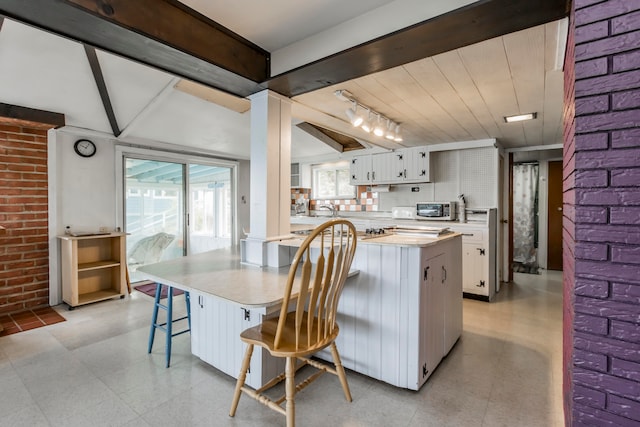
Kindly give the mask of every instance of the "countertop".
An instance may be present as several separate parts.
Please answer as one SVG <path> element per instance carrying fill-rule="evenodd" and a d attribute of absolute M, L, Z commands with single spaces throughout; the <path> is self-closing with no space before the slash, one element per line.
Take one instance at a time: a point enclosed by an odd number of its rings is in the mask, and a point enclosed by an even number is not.
<path fill-rule="evenodd" d="M 246 307 L 254 307 L 267 308 L 280 305 L 283 297 L 289 270 L 289 266 L 280 268 L 270 267 L 262 267 L 246 264 L 240 262 L 240 251 L 236 248 L 225 248 L 179 258 L 141 267 L 137 270 L 144 278 L 187 291 L 200 291 Z M 294 288 L 293 295 L 299 291 Z"/>

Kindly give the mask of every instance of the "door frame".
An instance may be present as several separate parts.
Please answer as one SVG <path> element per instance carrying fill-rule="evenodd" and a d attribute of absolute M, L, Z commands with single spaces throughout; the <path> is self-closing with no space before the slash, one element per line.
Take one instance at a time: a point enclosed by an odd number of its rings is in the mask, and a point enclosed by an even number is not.
<path fill-rule="evenodd" d="M 124 191 L 125 187 L 124 176 L 125 161 L 127 157 L 149 160 L 154 160 L 188 165 L 194 163 L 215 166 L 229 167 L 231 171 L 232 196 L 231 201 L 232 232 L 231 239 L 232 245 L 238 245 L 237 197 L 238 191 L 238 168 L 239 162 L 204 155 L 150 148 L 133 147 L 125 145 L 116 145 L 115 149 L 116 181 L 116 198 L 115 202 L 116 216 L 116 227 L 124 231 L 125 223 L 125 212 Z M 185 182 L 185 216 L 189 213 L 191 208 L 188 195 L 189 183 Z M 188 239 L 188 232 L 187 223 L 185 217 L 185 239 Z"/>

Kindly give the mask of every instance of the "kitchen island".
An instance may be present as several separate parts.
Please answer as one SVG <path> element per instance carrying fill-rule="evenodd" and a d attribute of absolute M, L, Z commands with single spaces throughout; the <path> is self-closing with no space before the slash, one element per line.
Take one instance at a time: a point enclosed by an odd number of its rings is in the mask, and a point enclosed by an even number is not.
<path fill-rule="evenodd" d="M 359 240 L 352 268 L 359 273 L 347 279 L 338 311 L 341 331 L 337 343 L 345 367 L 403 388 L 418 390 L 460 336 L 462 325 L 462 292 L 460 276 L 461 237 L 456 232 L 438 238 L 387 236 Z M 281 300 L 288 267 L 256 267 L 241 263 L 239 251 L 223 249 L 142 267 L 139 271 L 148 279 L 191 292 L 191 328 L 192 354 L 235 378 L 239 373 L 244 347 L 238 336 L 244 329 L 259 324 L 264 316 L 276 315 Z M 246 382 L 257 389 L 285 369 L 281 362 L 256 348 Z M 292 257 L 302 239 L 292 235 L 292 239 L 284 239 L 277 243 Z M 319 357 L 331 359 L 328 354 L 320 353 Z"/>

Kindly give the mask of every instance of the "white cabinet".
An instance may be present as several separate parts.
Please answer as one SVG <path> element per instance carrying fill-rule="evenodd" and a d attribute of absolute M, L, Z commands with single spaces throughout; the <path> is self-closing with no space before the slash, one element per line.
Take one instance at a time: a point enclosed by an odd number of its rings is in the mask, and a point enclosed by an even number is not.
<path fill-rule="evenodd" d="M 426 247 L 408 247 L 388 245 L 364 244 L 358 246 L 352 268 L 359 270 L 359 275 L 349 279 L 345 285 L 338 309 L 338 319 L 340 333 L 336 341 L 344 367 L 399 387 L 417 390 L 421 387 L 460 336 L 462 329 L 462 288 L 460 275 L 455 273 L 461 263 L 461 237 L 454 237 Z M 317 356 L 332 361 L 329 351 L 324 350 Z"/>
<path fill-rule="evenodd" d="M 244 330 L 260 323 L 263 315 L 259 310 L 246 309 L 230 302 L 208 295 L 191 291 L 191 341 L 192 353 L 202 360 L 234 378 L 239 374 L 246 347 L 240 339 L 240 333 Z M 254 346 L 250 369 L 247 374 L 246 383 L 254 388 L 259 388 L 272 378 L 285 370 L 283 361 L 272 357 L 259 346 Z"/>
<path fill-rule="evenodd" d="M 351 161 L 350 169 L 351 185 L 388 184 L 413 183 L 426 182 L 430 182 L 430 156 L 426 147 L 415 147 L 411 148 L 382 153 L 358 156 L 354 156 Z"/>
<path fill-rule="evenodd" d="M 371 183 L 372 174 L 371 155 L 364 155 L 360 156 L 354 156 L 351 161 L 350 166 L 350 181 L 352 185 L 365 185 Z"/>
<path fill-rule="evenodd" d="M 487 209 L 487 224 L 452 224 L 449 228 L 462 234 L 462 278 L 464 296 L 491 302 L 495 294 L 497 276 L 496 253 L 496 209 Z"/>
<path fill-rule="evenodd" d="M 444 309 L 443 303 L 444 297 L 444 288 L 442 283 L 443 273 L 442 275 L 444 257 L 442 253 L 436 254 L 428 250 L 423 250 L 420 268 L 421 274 L 419 318 L 419 362 L 417 376 L 418 387 L 424 383 L 433 372 L 443 357 Z"/>
<path fill-rule="evenodd" d="M 430 154 L 426 147 L 415 147 L 403 150 L 402 149 L 403 165 L 403 178 L 404 182 L 430 182 Z"/>
<path fill-rule="evenodd" d="M 388 153 L 371 154 L 371 184 L 390 184 L 395 182 L 398 180 L 397 175 L 397 170 L 395 166 L 396 153 L 392 152 L 386 152 Z"/>

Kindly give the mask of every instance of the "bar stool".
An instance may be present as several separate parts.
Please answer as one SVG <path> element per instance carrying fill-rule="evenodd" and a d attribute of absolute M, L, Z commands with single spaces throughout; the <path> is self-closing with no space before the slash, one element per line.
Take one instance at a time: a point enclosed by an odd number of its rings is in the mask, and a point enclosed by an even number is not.
<path fill-rule="evenodd" d="M 166 333 L 165 351 L 166 361 L 166 367 L 168 368 L 170 364 L 172 338 L 190 331 L 191 326 L 190 309 L 190 295 L 188 291 L 184 291 L 187 315 L 173 320 L 173 287 L 156 283 L 156 289 L 154 307 L 152 318 L 148 347 L 148 353 L 151 353 L 154 341 L 156 328 Z M 174 333 L 173 330 L 173 323 L 184 319 L 188 319 L 188 328 Z M 165 310 L 167 314 L 165 323 L 158 323 L 158 312 L 159 308 Z M 163 285 L 167 287 L 167 301 L 166 305 L 160 303 Z"/>

